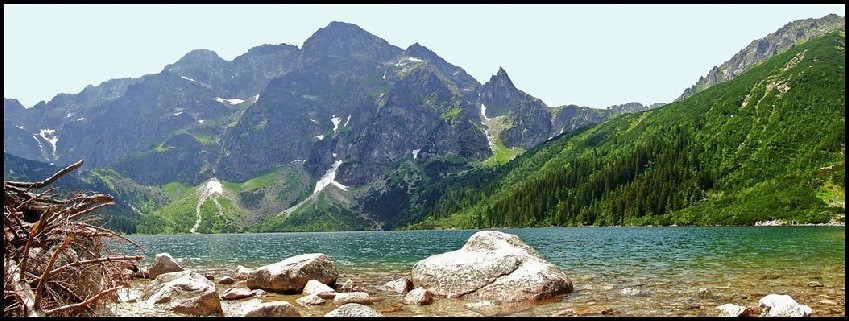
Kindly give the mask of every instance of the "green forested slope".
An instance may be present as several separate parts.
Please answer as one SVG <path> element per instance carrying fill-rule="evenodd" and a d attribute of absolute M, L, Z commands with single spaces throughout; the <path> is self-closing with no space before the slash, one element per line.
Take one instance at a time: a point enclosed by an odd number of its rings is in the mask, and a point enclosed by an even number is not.
<path fill-rule="evenodd" d="M 720 224 L 750 225 L 759 220 L 782 219 L 804 222 L 822 222 L 844 212 L 845 124 L 845 33 L 837 32 L 805 43 L 767 60 L 736 78 L 662 108 L 618 117 L 607 122 L 553 139 L 530 150 L 515 160 L 499 168 L 478 170 L 454 181 L 436 201 L 421 205 L 430 213 L 427 219 L 411 228 L 461 228 L 507 226 L 687 224 L 707 225 Z"/>

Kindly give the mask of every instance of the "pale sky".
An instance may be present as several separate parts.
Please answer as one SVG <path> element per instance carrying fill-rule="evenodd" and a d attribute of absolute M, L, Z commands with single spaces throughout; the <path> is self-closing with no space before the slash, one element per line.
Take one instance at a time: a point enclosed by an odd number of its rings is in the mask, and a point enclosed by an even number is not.
<path fill-rule="evenodd" d="M 714 66 L 721 64 L 752 41 L 765 36 L 793 20 L 822 17 L 832 12 L 845 17 L 845 5 L 452 5 L 12 5 L 4 4 L 4 97 L 18 99 L 27 107 L 61 93 L 77 93 L 90 83 L 95 85 L 112 78 L 137 77 L 158 72 L 193 49 L 211 49 L 228 61 L 257 45 L 286 43 L 299 46 L 317 30 L 334 20 L 353 23 L 403 49 L 416 42 L 428 47 L 449 62 L 462 68 L 483 84 L 501 66 L 506 70 L 517 87 L 553 106 L 573 104 L 600 108 L 633 101 L 647 103 L 672 101 Z"/>

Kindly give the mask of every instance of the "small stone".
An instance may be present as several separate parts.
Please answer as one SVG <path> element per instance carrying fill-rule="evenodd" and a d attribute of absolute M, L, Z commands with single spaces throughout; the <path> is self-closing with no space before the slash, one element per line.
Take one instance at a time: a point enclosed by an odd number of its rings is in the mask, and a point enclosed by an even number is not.
<path fill-rule="evenodd" d="M 708 288 L 699 288 L 697 292 L 697 296 L 700 298 L 704 299 L 709 298 L 713 296 L 712 291 Z"/>
<path fill-rule="evenodd" d="M 715 307 L 720 311 L 718 317 L 746 317 L 750 315 L 752 311 L 749 308 L 737 305 L 731 304 L 726 304 Z"/>
<path fill-rule="evenodd" d="M 409 305 L 427 305 L 433 303 L 433 293 L 428 290 L 421 287 L 418 287 L 407 293 L 403 300 L 403 303 Z"/>
<path fill-rule="evenodd" d="M 215 279 L 215 276 L 213 274 L 209 273 L 205 274 L 205 276 L 206 280 L 211 280 L 211 281 Z"/>
<path fill-rule="evenodd" d="M 812 288 L 823 287 L 825 286 L 821 283 L 817 281 L 811 281 L 807 283 L 807 286 Z"/>
<path fill-rule="evenodd" d="M 325 313 L 325 317 L 383 317 L 383 315 L 367 306 L 362 305 L 354 303 L 350 303 L 341 306 L 338 308 L 326 314 Z"/>
<path fill-rule="evenodd" d="M 353 281 L 350 279 L 348 279 L 342 283 L 341 284 L 338 288 L 339 288 L 339 292 L 352 292 L 354 289 Z"/>
<path fill-rule="evenodd" d="M 824 300 L 820 300 L 819 303 L 825 305 L 832 305 L 837 306 L 838 304 L 838 302 L 832 300 L 826 299 L 822 299 Z"/>
<path fill-rule="evenodd" d="M 226 285 L 235 283 L 236 281 L 235 279 L 229 276 L 225 276 L 221 278 L 218 283 L 220 284 L 224 284 Z"/>
<path fill-rule="evenodd" d="M 626 296 L 637 296 L 641 297 L 646 296 L 648 294 L 638 289 L 630 288 L 625 287 L 627 288 L 623 288 L 620 292 L 621 295 Z"/>
<path fill-rule="evenodd" d="M 362 292 L 350 292 L 346 293 L 337 293 L 334 298 L 334 303 L 340 305 L 344 305 L 349 303 L 366 304 L 372 304 L 372 300 L 368 293 Z"/>
<path fill-rule="evenodd" d="M 565 317 L 573 317 L 577 316 L 575 310 L 571 309 L 566 309 L 564 310 L 559 312 L 554 316 Z"/>

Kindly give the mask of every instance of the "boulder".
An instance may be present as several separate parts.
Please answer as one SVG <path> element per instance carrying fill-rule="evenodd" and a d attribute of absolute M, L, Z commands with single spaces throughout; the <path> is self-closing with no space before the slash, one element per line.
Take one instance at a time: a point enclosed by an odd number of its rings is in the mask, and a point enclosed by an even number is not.
<path fill-rule="evenodd" d="M 296 302 L 297 303 L 303 306 L 310 306 L 321 305 L 327 302 L 323 299 L 315 295 L 308 295 L 297 299 Z"/>
<path fill-rule="evenodd" d="M 238 315 L 244 317 L 300 317 L 300 314 L 291 303 L 284 301 L 261 302 L 261 300 L 257 299 L 254 301 L 249 301 L 249 303 L 243 306 Z"/>
<path fill-rule="evenodd" d="M 433 296 L 432 292 L 421 287 L 417 287 L 409 292 L 403 299 L 403 303 L 409 305 L 427 305 L 433 303 Z"/>
<path fill-rule="evenodd" d="M 742 306 L 731 304 L 726 304 L 715 307 L 720 311 L 718 317 L 746 317 L 750 316 L 751 312 L 749 308 Z"/>
<path fill-rule="evenodd" d="M 223 313 L 221 305 L 214 283 L 206 279 L 203 275 L 196 273 L 188 271 L 166 273 L 158 276 L 144 291 L 143 297 L 150 305 L 165 304 L 165 308 L 173 312 L 184 313 L 199 316 L 204 316 Z"/>
<path fill-rule="evenodd" d="M 336 291 L 332 288 L 327 285 L 316 280 L 309 280 L 305 285 L 302 293 L 305 295 L 315 295 L 320 297 L 324 299 L 332 299 L 336 295 Z"/>
<path fill-rule="evenodd" d="M 235 273 L 233 277 L 234 278 L 238 280 L 247 280 L 248 276 L 253 270 L 252 270 L 241 265 L 238 265 L 236 269 Z"/>
<path fill-rule="evenodd" d="M 236 281 L 235 279 L 229 276 L 225 276 L 221 278 L 218 283 L 227 285 L 235 283 Z"/>
<path fill-rule="evenodd" d="M 409 291 L 413 288 L 412 280 L 406 277 L 405 277 L 390 281 L 384 284 L 383 287 L 386 290 L 401 294 L 407 293 Z"/>
<path fill-rule="evenodd" d="M 326 314 L 325 313 L 325 317 L 383 317 L 383 315 L 371 308 L 367 306 L 355 303 L 350 303 L 341 306 L 338 308 Z"/>
<path fill-rule="evenodd" d="M 221 296 L 222 299 L 227 300 L 237 300 L 253 296 L 256 294 L 249 289 L 245 288 L 229 288 L 225 290 Z"/>
<path fill-rule="evenodd" d="M 318 253 L 293 256 L 280 262 L 260 267 L 248 274 L 247 281 L 247 286 L 252 289 L 259 288 L 272 292 L 285 293 L 300 293 L 304 288 L 306 284 L 309 280 L 316 280 L 322 283 L 327 284 L 335 282 L 338 277 L 338 272 L 334 262 L 324 254 Z"/>
<path fill-rule="evenodd" d="M 762 309 L 761 316 L 772 317 L 809 317 L 812 313 L 812 309 L 806 305 L 800 305 L 788 295 L 770 294 L 759 300 L 759 307 Z"/>
<path fill-rule="evenodd" d="M 465 245 L 458 250 L 431 256 L 416 263 L 412 270 L 412 280 L 415 286 L 427 289 L 439 296 L 451 298 L 463 296 L 471 299 L 515 302 L 522 301 L 536 301 L 572 292 L 573 287 L 570 279 L 554 265 L 544 260 L 540 254 L 520 240 L 518 236 L 496 231 L 480 231 L 471 236 Z"/>
<path fill-rule="evenodd" d="M 372 304 L 372 300 L 368 293 L 362 292 L 350 292 L 346 293 L 337 293 L 334 298 L 334 303 L 340 305 L 344 305 L 349 303 L 366 304 Z"/>
<path fill-rule="evenodd" d="M 148 270 L 149 278 L 154 279 L 160 275 L 164 273 L 173 272 L 180 272 L 185 270 L 167 253 L 158 253 L 155 257 L 150 268 Z"/>

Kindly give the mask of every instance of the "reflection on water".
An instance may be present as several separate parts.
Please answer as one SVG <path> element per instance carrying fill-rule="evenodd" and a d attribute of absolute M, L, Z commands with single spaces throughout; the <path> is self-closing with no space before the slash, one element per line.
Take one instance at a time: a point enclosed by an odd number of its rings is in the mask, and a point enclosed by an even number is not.
<path fill-rule="evenodd" d="M 762 296 L 771 293 L 788 294 L 801 303 L 811 306 L 817 315 L 845 316 L 845 227 L 618 227 L 586 228 L 529 228 L 500 230 L 516 235 L 572 277 L 576 291 L 558 302 L 534 306 L 510 315 L 551 315 L 566 308 L 583 309 L 614 308 L 614 315 L 716 315 L 715 306 L 727 303 L 755 305 Z M 128 237 L 141 246 L 144 252 L 122 244 L 118 249 L 125 253 L 141 253 L 147 265 L 156 253 L 168 252 L 185 266 L 200 270 L 228 273 L 238 264 L 253 268 L 299 254 L 321 252 L 334 260 L 345 278 L 350 278 L 375 292 L 381 292 L 377 287 L 386 281 L 408 274 L 414 263 L 428 256 L 460 248 L 475 230 L 454 230 L 450 231 L 400 231 L 291 233 L 151 236 L 135 235 Z M 400 309 L 386 315 L 460 315 L 459 309 L 464 309 L 462 300 L 446 300 L 429 308 L 401 306 L 382 307 L 389 310 Z M 624 296 L 619 293 L 626 286 L 648 293 L 644 296 Z M 382 305 L 390 306 L 401 300 L 389 294 L 380 293 L 388 296 Z M 713 294 L 699 297 L 695 294 L 699 288 L 709 288 Z M 806 286 L 809 281 L 817 281 L 826 286 L 814 288 Z"/>

